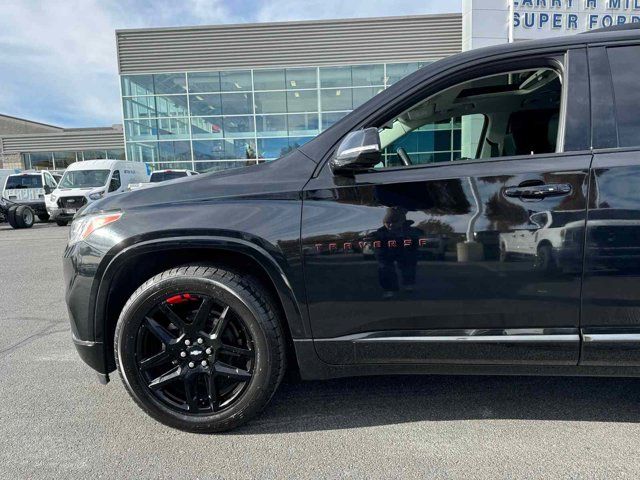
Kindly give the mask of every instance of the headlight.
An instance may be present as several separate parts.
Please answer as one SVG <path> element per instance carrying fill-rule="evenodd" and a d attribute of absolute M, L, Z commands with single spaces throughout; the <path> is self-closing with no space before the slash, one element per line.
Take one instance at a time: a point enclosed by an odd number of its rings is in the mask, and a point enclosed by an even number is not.
<path fill-rule="evenodd" d="M 69 233 L 68 245 L 72 245 L 84 240 L 97 230 L 117 221 L 121 218 L 122 214 L 120 211 L 115 213 L 99 214 L 91 214 L 73 221 Z"/>
<path fill-rule="evenodd" d="M 104 195 L 104 191 L 98 191 L 100 192 L 96 192 L 89 195 L 89 198 L 92 200 L 97 200 L 103 197 Z"/>

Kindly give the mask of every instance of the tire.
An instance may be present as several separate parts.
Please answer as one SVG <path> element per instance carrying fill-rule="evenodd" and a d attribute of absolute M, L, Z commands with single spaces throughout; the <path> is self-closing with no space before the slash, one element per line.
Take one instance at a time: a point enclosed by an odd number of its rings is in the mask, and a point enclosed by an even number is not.
<path fill-rule="evenodd" d="M 17 207 L 15 213 L 15 217 L 16 225 L 20 228 L 30 228 L 33 226 L 35 219 L 35 215 L 33 211 L 29 206 L 21 205 Z"/>
<path fill-rule="evenodd" d="M 17 206 L 13 205 L 8 209 L 7 216 L 7 220 L 11 227 L 15 229 L 19 228 L 16 222 L 16 218 L 15 214 L 16 212 Z"/>
<path fill-rule="evenodd" d="M 39 214 L 37 215 L 39 220 L 44 223 L 48 222 L 50 218 L 50 215 L 48 214 Z"/>
<path fill-rule="evenodd" d="M 556 268 L 552 247 L 546 244 L 540 246 L 537 248 L 536 265 L 537 269 L 542 272 L 554 272 Z"/>
<path fill-rule="evenodd" d="M 258 282 L 227 270 L 210 266 L 191 265 L 168 270 L 148 280 L 133 293 L 122 310 L 116 327 L 114 347 L 116 364 L 125 387 L 136 403 L 150 416 L 166 425 L 186 431 L 208 433 L 225 431 L 242 425 L 262 410 L 274 394 L 284 375 L 286 364 L 285 341 L 280 320 L 271 299 Z M 205 306 L 205 301 L 209 302 L 210 314 L 196 315 Z M 229 338 L 237 338 L 240 346 L 227 345 Z M 230 348 L 242 352 L 236 358 L 228 352 Z M 195 328 L 196 323 L 209 326 Z M 176 313 L 184 316 L 175 320 Z M 221 327 L 221 334 L 214 334 Z M 204 323 L 197 320 L 205 317 Z M 174 314 L 168 316 L 167 309 Z M 225 387 L 229 392 L 225 398 Z"/>
<path fill-rule="evenodd" d="M 502 263 L 509 261 L 509 255 L 506 250 L 506 246 L 505 245 L 501 245 L 500 247 L 499 254 L 499 261 Z"/>
<path fill-rule="evenodd" d="M 56 223 L 57 225 L 62 227 L 63 226 L 67 226 L 69 221 L 67 220 L 60 219 L 56 219 Z"/>

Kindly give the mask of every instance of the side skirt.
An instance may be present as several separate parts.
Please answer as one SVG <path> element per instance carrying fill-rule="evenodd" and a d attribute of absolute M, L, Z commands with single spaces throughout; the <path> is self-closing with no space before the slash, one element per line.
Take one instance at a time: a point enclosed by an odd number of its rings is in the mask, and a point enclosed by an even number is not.
<path fill-rule="evenodd" d="M 371 332 L 329 339 L 315 339 L 314 344 L 319 357 L 327 363 L 336 365 L 367 364 L 442 364 L 465 365 L 578 365 L 580 350 L 580 336 L 577 328 L 521 328 L 517 329 L 462 329 L 407 331 L 385 331 Z"/>

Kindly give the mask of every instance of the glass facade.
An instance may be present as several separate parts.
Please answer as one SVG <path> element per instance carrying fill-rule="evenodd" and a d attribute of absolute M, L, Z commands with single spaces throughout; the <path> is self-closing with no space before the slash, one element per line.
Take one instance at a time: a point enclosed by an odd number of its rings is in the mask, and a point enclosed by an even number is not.
<path fill-rule="evenodd" d="M 39 152 L 30 152 L 21 154 L 23 164 L 25 169 L 44 170 L 64 170 L 72 163 L 79 161 L 99 159 L 104 159 L 125 160 L 125 153 L 124 149 L 112 149 L 108 150 L 63 151 Z"/>
<path fill-rule="evenodd" d="M 130 75 L 122 75 L 121 81 L 126 148 L 128 160 L 148 162 L 155 168 L 188 168 L 202 172 L 236 167 L 274 159 L 303 144 L 390 85 L 426 64 L 416 62 L 361 65 L 195 72 Z M 459 147 L 459 125 L 452 122 L 446 125 L 434 125 L 432 129 L 415 135 L 426 140 L 415 144 L 416 150 L 405 147 L 409 153 L 418 153 L 425 158 L 448 154 L 450 158 Z"/>

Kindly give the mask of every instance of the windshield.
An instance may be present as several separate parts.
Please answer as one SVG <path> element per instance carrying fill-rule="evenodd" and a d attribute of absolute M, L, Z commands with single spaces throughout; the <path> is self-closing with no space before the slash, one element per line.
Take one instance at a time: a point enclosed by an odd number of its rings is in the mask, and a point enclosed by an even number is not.
<path fill-rule="evenodd" d="M 187 176 L 187 172 L 172 171 L 170 172 L 153 172 L 150 178 L 150 182 L 153 183 L 161 182 L 178 178 L 181 178 Z"/>
<path fill-rule="evenodd" d="M 66 171 L 59 185 L 59 188 L 93 188 L 106 185 L 107 179 L 110 172 L 109 170 L 79 170 L 75 171 Z"/>
<path fill-rule="evenodd" d="M 16 189 L 42 188 L 42 176 L 38 174 L 33 175 L 27 175 L 9 176 L 7 179 L 6 188 L 7 190 Z"/>

